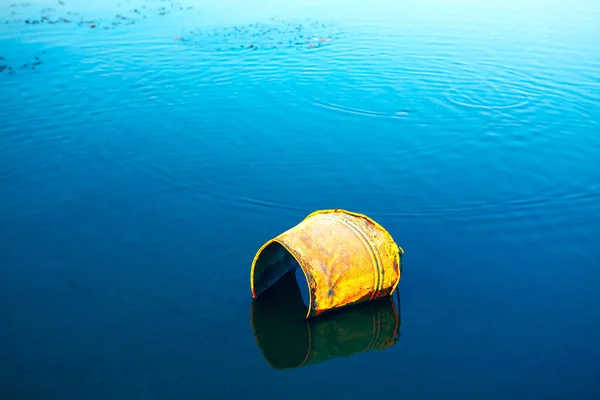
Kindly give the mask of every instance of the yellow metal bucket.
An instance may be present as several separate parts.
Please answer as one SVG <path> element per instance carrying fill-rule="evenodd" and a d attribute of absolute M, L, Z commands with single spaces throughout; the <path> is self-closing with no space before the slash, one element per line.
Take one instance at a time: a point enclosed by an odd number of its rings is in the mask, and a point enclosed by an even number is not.
<path fill-rule="evenodd" d="M 396 288 L 400 279 L 401 258 L 404 253 L 384 228 L 367 216 L 344 210 L 319 210 L 310 214 L 300 223 L 265 243 L 257 252 L 252 263 L 250 282 L 253 299 L 257 297 L 276 282 L 287 272 L 300 266 L 307 283 L 310 296 L 306 318 L 313 317 L 334 309 L 391 295 Z"/>

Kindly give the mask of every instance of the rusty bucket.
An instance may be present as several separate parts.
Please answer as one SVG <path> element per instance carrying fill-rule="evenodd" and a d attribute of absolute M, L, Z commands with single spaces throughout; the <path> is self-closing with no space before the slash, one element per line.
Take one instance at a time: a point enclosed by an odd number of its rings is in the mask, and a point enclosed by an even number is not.
<path fill-rule="evenodd" d="M 404 252 L 394 241 L 390 234 L 378 223 L 364 215 L 344 210 L 319 210 L 310 214 L 300 223 L 266 242 L 257 252 L 252 263 L 250 280 L 252 295 L 255 299 L 288 272 L 300 267 L 308 286 L 307 319 L 335 309 L 392 295 L 399 282 L 401 273 L 400 264 Z"/>

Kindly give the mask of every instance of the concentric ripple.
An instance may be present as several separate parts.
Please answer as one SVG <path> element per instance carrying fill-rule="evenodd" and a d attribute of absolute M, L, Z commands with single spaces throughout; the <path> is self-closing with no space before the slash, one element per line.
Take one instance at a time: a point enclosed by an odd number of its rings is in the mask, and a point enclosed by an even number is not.
<path fill-rule="evenodd" d="M 527 106 L 535 94 L 531 92 L 531 77 L 506 66 L 489 63 L 470 64 L 467 68 L 462 68 L 461 73 L 454 77 L 451 82 L 451 86 L 446 92 L 447 101 L 459 106 L 491 110 L 496 110 L 516 108 Z"/>

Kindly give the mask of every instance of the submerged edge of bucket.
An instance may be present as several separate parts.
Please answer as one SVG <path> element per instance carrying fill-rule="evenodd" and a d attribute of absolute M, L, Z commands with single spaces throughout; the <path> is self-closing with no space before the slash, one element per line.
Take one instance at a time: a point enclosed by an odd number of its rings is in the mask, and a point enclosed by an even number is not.
<path fill-rule="evenodd" d="M 305 279 L 309 283 L 310 272 L 314 267 L 310 264 L 306 265 L 301 253 L 296 252 L 293 247 L 286 244 L 285 234 L 302 224 L 308 219 L 320 214 L 342 213 L 365 220 L 383 234 L 386 239 L 393 247 L 394 268 L 397 274 L 397 278 L 392 286 L 388 286 L 389 295 L 393 294 L 397 287 L 401 278 L 403 249 L 396 243 L 390 233 L 378 223 L 366 215 L 341 209 L 326 209 L 315 211 L 306 216 L 302 221 L 263 244 L 257 251 L 252 262 L 250 277 L 250 285 L 253 298 L 257 298 L 264 291 L 275 284 L 287 270 L 294 269 L 293 265 L 300 266 Z M 319 310 L 313 309 L 313 301 L 316 305 L 313 291 L 310 291 L 311 299 L 308 304 L 306 319 L 320 315 L 336 309 L 344 308 L 348 306 L 374 300 L 385 296 L 377 296 L 373 298 L 350 302 L 339 306 Z M 260 282 L 255 278 L 257 263 L 261 256 L 274 260 L 272 265 L 267 261 L 259 266 Z M 282 262 L 289 255 L 295 262 Z M 284 256 L 282 251 L 286 252 Z"/>

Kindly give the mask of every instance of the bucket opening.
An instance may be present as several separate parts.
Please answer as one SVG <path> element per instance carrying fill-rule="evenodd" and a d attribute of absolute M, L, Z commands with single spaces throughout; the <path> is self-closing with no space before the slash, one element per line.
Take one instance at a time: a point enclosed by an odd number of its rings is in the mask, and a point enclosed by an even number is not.
<path fill-rule="evenodd" d="M 310 294 L 307 281 L 301 266 L 291 253 L 280 243 L 273 241 L 266 246 L 259 254 L 255 262 L 253 273 L 253 291 L 254 297 L 257 297 L 266 290 L 277 283 L 282 277 L 288 273 L 294 273 L 305 307 L 309 307 L 310 303 Z"/>

